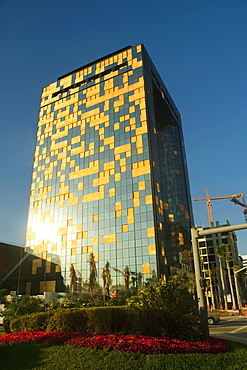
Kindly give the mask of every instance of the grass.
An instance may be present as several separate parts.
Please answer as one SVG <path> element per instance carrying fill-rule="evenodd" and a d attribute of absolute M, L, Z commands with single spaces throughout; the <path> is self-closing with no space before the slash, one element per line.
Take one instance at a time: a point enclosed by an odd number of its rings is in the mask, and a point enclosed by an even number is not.
<path fill-rule="evenodd" d="M 30 369 L 34 370 L 38 370 L 42 369 L 51 370 L 85 369 L 90 370 L 135 370 L 139 369 L 148 370 L 160 370 L 164 369 L 168 370 L 209 369 L 220 369 L 243 370 L 247 368 L 247 345 L 228 341 L 232 347 L 231 352 L 214 355 L 215 354 L 186 354 L 150 355 L 104 350 L 97 350 L 89 348 L 79 348 L 66 346 L 50 345 L 27 344 L 3 345 L 0 346 L 0 369 L 7 370 L 26 370 Z"/>

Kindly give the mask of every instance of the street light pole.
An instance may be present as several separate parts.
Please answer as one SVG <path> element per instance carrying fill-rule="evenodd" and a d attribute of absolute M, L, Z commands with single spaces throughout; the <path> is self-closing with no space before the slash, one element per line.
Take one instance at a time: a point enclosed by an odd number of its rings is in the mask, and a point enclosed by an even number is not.
<path fill-rule="evenodd" d="M 236 273 L 234 271 L 234 279 L 235 283 L 236 291 L 238 306 L 238 310 L 241 311 L 242 309 L 242 302 L 239 289 L 238 282 L 238 277 Z"/>

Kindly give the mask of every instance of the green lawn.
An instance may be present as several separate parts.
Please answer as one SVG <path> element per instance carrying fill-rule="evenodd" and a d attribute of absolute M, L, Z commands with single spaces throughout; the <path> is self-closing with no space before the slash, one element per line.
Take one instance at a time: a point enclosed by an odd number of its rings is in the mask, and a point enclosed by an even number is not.
<path fill-rule="evenodd" d="M 195 369 L 230 369 L 232 370 L 247 369 L 247 345 L 231 342 L 232 347 L 232 351 L 224 354 L 210 355 L 212 354 L 198 354 L 178 355 L 174 354 L 164 355 L 146 355 L 131 353 L 102 350 L 96 350 L 88 348 L 79 348 L 66 346 L 29 344 L 15 345 L 0 345 L 0 369 L 13 370 L 43 369 L 56 370 L 84 369 L 91 370 L 102 370 L 106 369 L 111 370 L 138 370 L 160 370 L 165 369 L 178 370 L 182 369 L 186 370 Z"/>

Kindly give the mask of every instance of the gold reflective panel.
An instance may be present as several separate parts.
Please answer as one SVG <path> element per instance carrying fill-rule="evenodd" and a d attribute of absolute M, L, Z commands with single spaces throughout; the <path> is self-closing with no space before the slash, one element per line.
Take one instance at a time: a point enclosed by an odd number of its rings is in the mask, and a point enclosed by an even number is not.
<path fill-rule="evenodd" d="M 142 266 L 142 273 L 145 274 L 149 274 L 150 272 L 150 263 L 144 263 Z"/>
<path fill-rule="evenodd" d="M 148 245 L 148 251 L 149 255 L 156 255 L 156 246 L 154 245 Z"/>

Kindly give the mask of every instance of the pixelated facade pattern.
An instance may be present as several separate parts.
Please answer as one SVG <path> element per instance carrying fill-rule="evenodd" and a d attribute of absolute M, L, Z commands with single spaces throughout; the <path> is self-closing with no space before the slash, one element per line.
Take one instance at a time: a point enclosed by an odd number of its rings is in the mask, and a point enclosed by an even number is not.
<path fill-rule="evenodd" d="M 42 93 L 32 178 L 26 246 L 33 248 L 33 253 L 51 263 L 55 263 L 68 286 L 71 263 L 83 281 L 89 278 L 89 255 L 93 252 L 98 272 L 98 282 L 102 284 L 101 272 L 108 260 L 112 270 L 112 286 L 123 287 L 123 276 L 117 272 L 128 266 L 133 276 L 140 276 L 143 284 L 173 274 L 182 274 L 191 270 L 190 249 L 190 227 L 192 220 L 191 204 L 180 118 L 179 114 L 143 45 L 133 47 L 128 47 L 61 77 L 55 82 L 44 88 Z"/>

